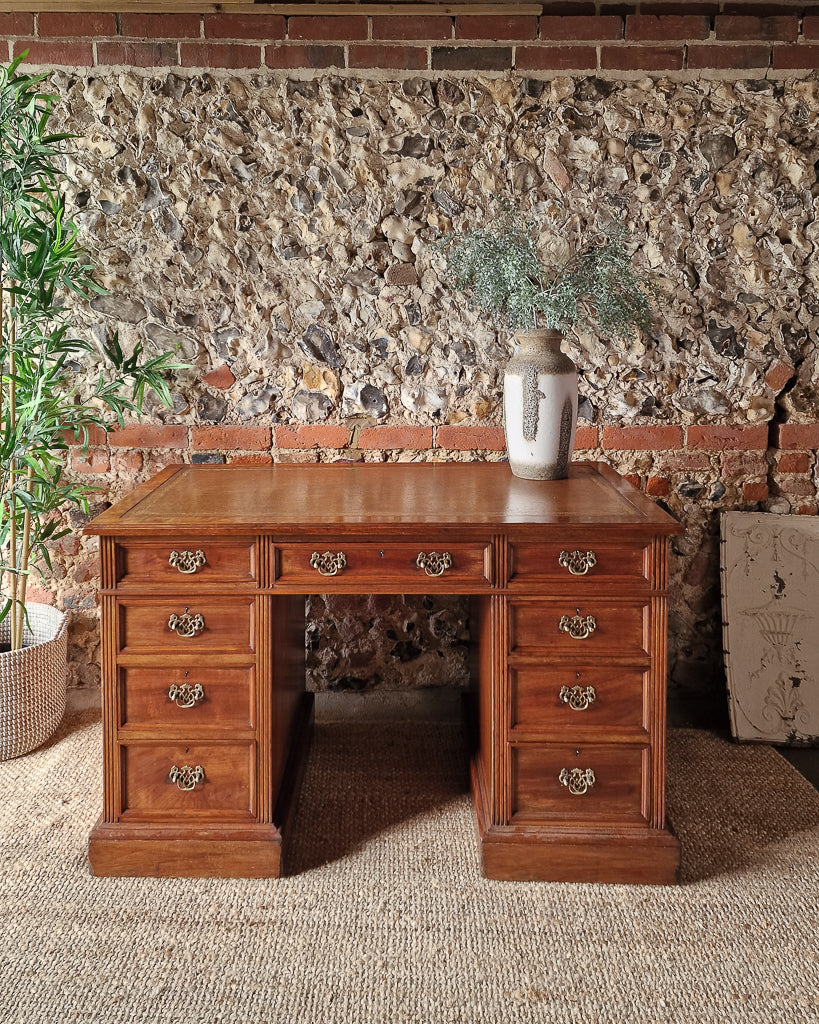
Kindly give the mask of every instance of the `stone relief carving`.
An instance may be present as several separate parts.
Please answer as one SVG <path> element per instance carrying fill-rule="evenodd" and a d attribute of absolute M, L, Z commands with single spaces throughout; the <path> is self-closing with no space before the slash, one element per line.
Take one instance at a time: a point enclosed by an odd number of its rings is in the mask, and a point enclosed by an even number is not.
<path fill-rule="evenodd" d="M 727 512 L 722 518 L 721 557 L 724 647 L 732 732 L 738 739 L 805 745 L 819 738 L 819 522 L 813 518 L 755 513 Z"/>

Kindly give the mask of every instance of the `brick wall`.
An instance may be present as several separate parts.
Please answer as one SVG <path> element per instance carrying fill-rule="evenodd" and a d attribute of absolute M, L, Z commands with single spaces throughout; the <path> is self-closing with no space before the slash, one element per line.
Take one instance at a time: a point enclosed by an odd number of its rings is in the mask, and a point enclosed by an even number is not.
<path fill-rule="evenodd" d="M 445 425 L 423 427 L 410 425 L 277 424 L 271 427 L 231 425 L 191 426 L 146 424 L 126 427 L 108 435 L 95 429 L 85 450 L 72 438 L 71 469 L 90 478 L 107 476 L 112 470 L 126 476 L 188 461 L 195 463 L 267 464 L 316 462 L 327 459 L 377 461 L 404 453 L 411 459 L 424 452 L 431 459 L 457 459 L 477 453 L 482 457 L 506 457 L 502 427 Z M 713 424 L 689 425 L 589 426 L 578 426 L 574 458 L 604 460 L 618 467 L 634 485 L 656 499 L 690 490 L 690 498 L 700 497 L 696 477 L 705 474 L 733 492 L 732 508 L 751 510 L 779 495 L 788 498 L 795 514 L 817 515 L 817 491 L 814 476 L 819 448 L 819 424 L 767 424 L 748 426 Z"/>
<path fill-rule="evenodd" d="M 302 14 L 287 17 L 260 9 L 258 13 L 174 14 L 114 13 L 0 13 L 0 40 L 5 40 L 10 58 L 28 49 L 30 61 L 54 66 L 207 67 L 237 69 L 343 68 L 357 70 L 522 72 L 691 73 L 790 73 L 819 67 L 819 8 L 784 5 L 694 4 L 677 13 L 675 4 L 640 5 L 640 13 L 622 13 L 624 7 L 610 8 L 618 13 L 596 13 L 594 4 L 562 5 L 574 13 L 512 14 L 341 15 L 320 17 Z"/>
<path fill-rule="evenodd" d="M 138 69 L 146 80 L 195 76 L 197 71 L 221 67 L 224 80 L 262 81 L 252 70 L 268 70 L 268 79 L 322 78 L 322 69 L 343 69 L 344 78 L 389 83 L 407 78 L 511 80 L 530 96 L 572 71 L 579 80 L 636 80 L 649 75 L 696 93 L 698 80 L 747 79 L 755 88 L 740 93 L 748 105 L 780 102 L 765 79 L 802 81 L 805 110 L 795 100 L 791 132 L 808 132 L 819 56 L 819 6 L 698 4 L 685 8 L 659 3 L 635 10 L 577 3 L 540 15 L 354 15 L 332 17 L 284 16 L 263 10 L 253 14 L 139 13 L 0 13 L 0 47 L 5 39 L 8 58 L 29 49 L 29 64 L 79 69 L 60 80 L 63 89 L 106 78 L 106 68 Z M 750 390 L 759 406 L 723 423 L 680 411 L 661 422 L 625 424 L 606 411 L 579 426 L 575 458 L 607 460 L 639 488 L 679 516 L 688 530 L 672 547 L 674 594 L 671 612 L 672 682 L 690 693 L 720 693 L 708 681 L 720 673 L 716 522 L 720 511 L 768 509 L 816 516 L 819 426 L 799 401 L 788 411 L 787 392 L 810 389 L 808 348 L 815 343 L 811 276 L 803 276 L 802 314 L 788 349 L 773 344 L 775 332 L 759 319 L 755 358 L 767 367 L 751 385 L 738 372 L 733 387 Z M 71 443 L 70 471 L 100 489 L 100 500 L 115 498 L 163 467 L 182 462 L 258 464 L 338 460 L 501 459 L 506 455 L 498 416 L 483 424 L 464 411 L 465 422 L 421 417 L 406 423 L 396 403 L 386 422 L 342 414 L 327 422 L 292 422 L 287 413 L 250 424 L 191 422 L 210 418 L 189 409 L 175 422 L 149 421 L 93 437 L 87 450 Z M 55 549 L 51 590 L 32 587 L 33 596 L 75 609 L 73 682 L 94 683 L 96 658 L 95 590 L 97 563 L 93 547 L 72 532 Z M 234 401 L 236 380 L 226 355 L 204 366 L 197 387 L 203 396 Z M 559 191 L 569 188 L 568 175 L 547 146 L 546 176 Z M 732 175 L 719 175 L 713 217 L 719 217 Z M 658 172 L 635 152 L 633 174 L 655 182 Z M 698 110 L 714 133 L 722 128 L 710 100 Z M 681 212 L 690 232 L 704 232 L 703 220 L 695 222 L 694 201 Z M 809 200 L 816 192 L 809 175 L 800 187 Z M 641 184 L 643 210 L 657 202 Z M 671 245 L 665 253 L 670 265 L 681 259 Z M 571 120 L 561 130 L 572 137 Z M 690 330 L 708 333 L 701 323 Z"/>

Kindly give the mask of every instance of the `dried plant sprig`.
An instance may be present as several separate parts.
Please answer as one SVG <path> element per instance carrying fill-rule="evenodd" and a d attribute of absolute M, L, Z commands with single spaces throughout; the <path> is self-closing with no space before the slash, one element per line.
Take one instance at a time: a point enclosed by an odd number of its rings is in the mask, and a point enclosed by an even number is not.
<path fill-rule="evenodd" d="M 541 326 L 566 332 L 571 329 L 591 330 L 627 343 L 633 339 L 636 330 L 647 331 L 652 323 L 655 287 L 652 281 L 633 266 L 628 233 L 614 222 L 585 240 L 563 264 L 546 263 L 535 240 L 534 225 L 526 223 L 518 209 L 507 199 L 501 201 L 501 212 L 488 226 L 449 234 L 436 243 L 459 290 L 471 290 L 474 304 L 514 329 L 530 329 Z"/>

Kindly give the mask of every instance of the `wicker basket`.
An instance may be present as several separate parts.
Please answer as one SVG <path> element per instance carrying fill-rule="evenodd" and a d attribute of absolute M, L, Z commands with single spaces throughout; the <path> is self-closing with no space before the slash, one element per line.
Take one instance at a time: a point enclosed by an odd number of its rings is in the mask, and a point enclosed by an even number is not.
<path fill-rule="evenodd" d="M 68 616 L 50 605 L 30 604 L 26 607 L 28 620 L 24 632 L 24 646 L 22 650 L 0 653 L 0 760 L 7 760 L 29 752 L 44 743 L 55 731 L 64 714 L 66 693 L 67 633 Z M 10 622 L 7 616 L 0 625 L 0 642 L 9 640 Z"/>

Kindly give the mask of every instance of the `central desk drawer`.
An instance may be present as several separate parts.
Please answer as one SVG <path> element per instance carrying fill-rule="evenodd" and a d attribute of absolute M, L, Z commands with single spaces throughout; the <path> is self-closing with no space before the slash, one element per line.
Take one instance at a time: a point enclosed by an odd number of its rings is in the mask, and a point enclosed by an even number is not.
<path fill-rule="evenodd" d="M 489 588 L 491 584 L 491 546 L 485 542 L 465 543 L 460 542 L 424 541 L 409 543 L 386 540 L 381 543 L 352 543 L 342 540 L 323 540 L 308 544 L 284 544 L 276 548 L 276 584 L 308 586 L 314 590 L 362 588 L 366 591 L 399 592 L 415 592 L 463 590 L 467 592 Z"/>
<path fill-rule="evenodd" d="M 153 730 L 173 731 L 177 734 L 200 730 L 252 729 L 254 724 L 255 666 L 202 666 L 178 667 L 162 663 L 157 665 L 121 667 L 119 673 L 121 728 L 132 729 L 147 727 Z"/>
<path fill-rule="evenodd" d="M 167 818 L 179 823 L 206 818 L 216 820 L 246 820 L 255 817 L 255 746 L 252 742 L 226 743 L 206 743 L 177 741 L 164 743 L 133 743 L 121 746 L 121 816 L 123 820 L 161 820 Z"/>
<path fill-rule="evenodd" d="M 647 659 L 650 635 L 650 601 L 638 602 L 594 597 L 574 597 L 555 599 L 509 599 L 511 653 L 546 652 L 552 657 L 569 657 L 573 659 L 565 666 L 571 669 L 587 655 L 603 655 Z"/>
<path fill-rule="evenodd" d="M 218 651 L 249 654 L 255 649 L 255 598 L 239 598 L 197 594 L 193 592 L 183 597 L 170 596 L 160 599 L 126 599 L 118 602 L 118 644 L 120 652 L 135 653 L 163 653 L 182 652 L 193 654 L 199 652 Z"/>

